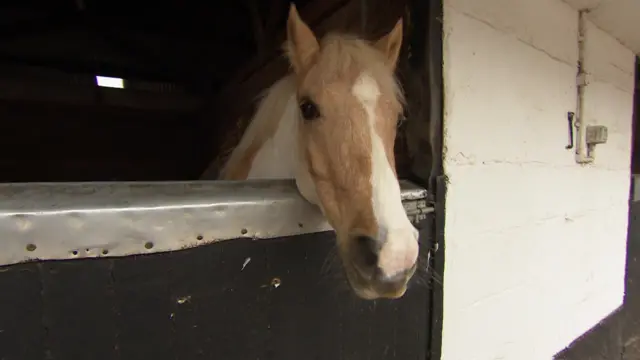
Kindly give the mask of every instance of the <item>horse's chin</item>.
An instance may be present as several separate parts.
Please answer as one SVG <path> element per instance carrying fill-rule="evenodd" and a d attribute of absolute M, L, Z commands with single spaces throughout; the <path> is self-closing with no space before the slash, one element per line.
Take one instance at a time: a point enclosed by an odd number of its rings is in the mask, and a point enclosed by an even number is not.
<path fill-rule="evenodd" d="M 347 279 L 350 286 L 355 295 L 361 299 L 366 300 L 377 300 L 380 296 L 367 286 L 365 286 L 357 280 L 357 276 L 352 274 L 353 273 L 347 270 Z"/>
<path fill-rule="evenodd" d="M 356 296 L 364 300 L 390 299 L 391 300 L 401 298 L 405 293 L 407 289 L 407 285 L 403 286 L 399 291 L 391 293 L 381 293 L 377 291 L 359 275 L 356 270 L 345 265 L 342 265 L 345 267 L 345 271 L 348 282 L 352 290 Z"/>

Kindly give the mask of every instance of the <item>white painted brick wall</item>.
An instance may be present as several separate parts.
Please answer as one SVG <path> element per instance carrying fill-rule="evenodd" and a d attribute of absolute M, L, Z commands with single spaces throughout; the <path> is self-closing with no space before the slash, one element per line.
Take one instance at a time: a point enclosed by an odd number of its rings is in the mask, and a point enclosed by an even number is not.
<path fill-rule="evenodd" d="M 585 68 L 594 76 L 585 93 L 585 121 L 609 126 L 609 143 L 597 146 L 596 163 L 583 168 L 575 163 L 573 152 L 564 149 L 568 141 L 567 112 L 576 110 L 577 37 L 578 13 L 560 0 L 446 0 L 444 12 L 445 140 L 445 170 L 450 179 L 446 205 L 446 237 L 443 347 L 442 360 L 547 360 L 619 306 L 623 300 L 634 76 L 634 54 L 590 23 L 587 29 Z"/>

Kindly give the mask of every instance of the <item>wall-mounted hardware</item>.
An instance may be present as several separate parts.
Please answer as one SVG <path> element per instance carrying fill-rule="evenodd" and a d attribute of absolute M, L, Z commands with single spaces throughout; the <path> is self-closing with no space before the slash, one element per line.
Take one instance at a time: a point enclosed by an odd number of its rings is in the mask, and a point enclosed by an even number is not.
<path fill-rule="evenodd" d="M 601 125 L 587 125 L 586 128 L 585 140 L 586 146 L 586 152 L 587 158 L 593 159 L 595 155 L 595 149 L 596 145 L 601 144 L 606 144 L 608 137 L 608 127 Z"/>
<path fill-rule="evenodd" d="M 573 123 L 575 130 L 575 137 L 572 143 L 575 149 L 575 161 L 580 164 L 585 164 L 592 163 L 595 159 L 595 145 L 607 143 L 608 131 L 607 126 L 586 123 L 584 97 L 585 89 L 590 83 L 590 75 L 588 71 L 584 66 L 585 62 L 585 45 L 587 28 L 586 11 L 579 11 L 578 34 L 578 59 L 576 84 L 577 88 L 577 106 Z"/>
<path fill-rule="evenodd" d="M 586 129 L 586 142 L 587 146 L 602 144 L 606 143 L 608 138 L 608 127 L 601 125 L 588 125 Z"/>
<path fill-rule="evenodd" d="M 574 125 L 573 124 L 575 113 L 573 112 L 568 112 L 567 116 L 568 124 L 568 136 L 569 142 L 567 146 L 564 147 L 567 149 L 572 149 L 574 145 L 574 136 L 573 129 Z"/>

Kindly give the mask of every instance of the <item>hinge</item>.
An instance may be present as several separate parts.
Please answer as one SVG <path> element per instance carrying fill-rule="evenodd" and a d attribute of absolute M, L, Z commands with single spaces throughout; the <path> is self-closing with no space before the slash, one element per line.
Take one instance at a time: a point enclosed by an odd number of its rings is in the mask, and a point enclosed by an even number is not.
<path fill-rule="evenodd" d="M 424 198 L 405 200 L 402 202 L 408 217 L 413 224 L 417 224 L 426 219 L 427 215 L 428 214 L 434 211 L 433 207 L 428 205 L 427 201 L 426 196 Z"/>

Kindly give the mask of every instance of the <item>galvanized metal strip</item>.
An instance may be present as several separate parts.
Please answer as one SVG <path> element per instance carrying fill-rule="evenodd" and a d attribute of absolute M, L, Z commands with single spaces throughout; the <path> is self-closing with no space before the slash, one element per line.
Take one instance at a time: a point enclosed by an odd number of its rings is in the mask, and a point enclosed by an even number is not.
<path fill-rule="evenodd" d="M 240 238 L 265 239 L 331 230 L 318 209 L 301 198 L 292 180 L 253 180 L 238 182 L 216 181 L 132 183 L 36 183 L 0 185 L 0 266 L 36 259 L 65 259 L 129 255 L 177 250 L 212 242 Z M 402 197 L 410 217 L 415 221 L 421 221 L 431 209 L 426 206 L 426 190 L 406 181 L 401 181 Z"/>

